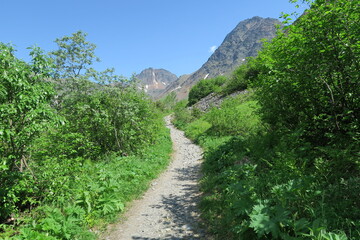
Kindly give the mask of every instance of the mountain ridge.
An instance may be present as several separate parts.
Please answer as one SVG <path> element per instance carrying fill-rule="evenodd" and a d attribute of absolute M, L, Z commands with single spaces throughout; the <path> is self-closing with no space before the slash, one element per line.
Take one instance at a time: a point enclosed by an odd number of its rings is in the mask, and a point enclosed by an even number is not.
<path fill-rule="evenodd" d="M 177 93 L 177 100 L 186 99 L 192 86 L 202 79 L 209 79 L 221 75 L 229 75 L 238 67 L 245 62 L 246 58 L 251 57 L 255 57 L 262 46 L 262 40 L 265 39 L 270 40 L 276 36 L 277 27 L 275 26 L 282 24 L 279 20 L 272 18 L 264 18 L 257 16 L 253 17 L 239 22 L 235 28 L 229 33 L 225 37 L 222 43 L 199 69 L 191 74 L 183 75 L 167 84 L 163 89 L 155 92 L 155 95 L 151 95 L 156 99 L 161 98 L 174 91 Z"/>
<path fill-rule="evenodd" d="M 139 81 L 139 88 L 143 89 L 147 94 L 153 97 L 155 97 L 163 91 L 166 87 L 167 86 L 178 79 L 178 77 L 174 74 L 167 70 L 160 68 L 162 69 L 157 69 L 149 67 L 150 68 L 145 69 L 139 74 L 134 77 Z"/>

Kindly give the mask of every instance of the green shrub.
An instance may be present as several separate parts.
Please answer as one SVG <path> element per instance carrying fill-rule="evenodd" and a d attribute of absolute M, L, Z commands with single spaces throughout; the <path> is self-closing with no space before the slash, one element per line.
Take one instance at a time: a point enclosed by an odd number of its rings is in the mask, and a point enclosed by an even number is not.
<path fill-rule="evenodd" d="M 220 108 L 212 108 L 203 118 L 210 123 L 211 127 L 210 131 L 214 134 L 221 135 L 245 135 L 252 134 L 261 129 L 260 122 L 260 117 L 256 113 L 258 106 L 256 101 L 252 100 L 244 101 L 248 96 L 239 95 L 233 98 L 225 100 L 222 104 Z"/>
<path fill-rule="evenodd" d="M 175 126 L 181 129 L 182 129 L 186 126 L 185 125 L 189 123 L 194 119 L 191 113 L 191 109 L 190 111 L 187 107 L 188 102 L 186 100 L 182 100 L 177 103 L 174 108 L 174 117 L 173 122 Z"/>
<path fill-rule="evenodd" d="M 215 78 L 211 79 L 206 79 L 200 80 L 197 84 L 192 87 L 189 93 L 188 102 L 189 100 L 188 105 L 190 106 L 194 104 L 200 100 L 200 99 L 205 97 L 211 93 L 214 92 L 220 92 L 221 88 L 221 87 L 225 82 L 227 77 L 221 76 Z"/>
<path fill-rule="evenodd" d="M 65 37 L 56 41 L 59 45 L 59 50 L 52 53 L 54 66 L 39 48 L 33 48 L 30 54 L 32 58 L 31 63 L 26 63 L 14 57 L 14 48 L 0 42 L 0 73 L 1 77 L 0 88 L 0 239 L 93 239 L 94 235 L 87 230 L 102 221 L 108 221 L 124 209 L 125 203 L 136 197 L 147 188 L 149 182 L 167 165 L 172 148 L 168 130 L 164 127 L 161 115 L 153 102 L 143 93 L 138 91 L 133 84 L 114 74 L 113 68 L 98 72 L 89 67 L 96 58 L 94 54 L 95 45 L 85 41 L 86 34 L 78 32 L 70 37 Z M 55 92 L 50 81 L 55 84 Z"/>
<path fill-rule="evenodd" d="M 37 197 L 41 206 L 32 211 L 29 215 L 25 215 L 18 220 L 23 224 L 16 230 L 16 234 L 10 239 L 95 239 L 95 234 L 88 232 L 89 228 L 114 219 L 124 208 L 127 203 L 137 197 L 148 188 L 150 180 L 154 179 L 168 164 L 173 145 L 169 136 L 169 130 L 162 127 L 158 133 L 157 144 L 149 145 L 141 155 L 133 155 L 125 157 L 117 157 L 113 154 L 96 161 L 85 160 L 77 158 L 65 159 L 47 158 L 37 165 L 33 163 L 31 167 L 36 178 L 36 184 L 28 189 L 35 189 Z M 0 239 L 15 233 L 7 228 L 5 233 L 0 232 Z M 0 225 L 2 230 L 5 226 Z M 30 181 L 25 184 L 32 184 Z"/>
<path fill-rule="evenodd" d="M 193 140 L 198 140 L 200 136 L 206 132 L 210 127 L 211 129 L 211 124 L 201 119 L 198 119 L 188 124 L 185 129 L 186 136 Z"/>
<path fill-rule="evenodd" d="M 63 102 L 63 106 L 60 112 L 66 119 L 69 131 L 84 136 L 93 144 L 100 149 L 101 153 L 113 152 L 122 152 L 128 154 L 138 151 L 145 146 L 153 142 L 156 137 L 156 129 L 159 128 L 159 120 L 160 116 L 154 106 L 146 96 L 132 87 L 126 87 L 105 85 L 92 90 L 88 93 L 82 95 L 78 93 L 76 96 L 69 96 Z"/>
<path fill-rule="evenodd" d="M 0 74 L 1 78 L 0 85 L 0 223 L 9 217 L 9 215 L 25 209 L 36 201 L 31 199 L 33 192 L 34 179 L 31 178 L 31 173 L 26 171 L 30 161 L 30 148 L 36 138 L 51 125 L 58 120 L 56 115 L 50 106 L 50 101 L 54 93 L 53 87 L 49 83 L 45 81 L 49 76 L 50 63 L 48 59 L 39 48 L 34 47 L 30 53 L 32 59 L 30 64 L 16 58 L 12 47 L 6 44 L 0 43 Z"/>
<path fill-rule="evenodd" d="M 247 89 L 249 85 L 250 84 L 256 81 L 261 71 L 260 67 L 262 67 L 256 63 L 256 59 L 250 58 L 246 63 L 238 67 L 227 80 L 223 86 L 222 91 L 225 94 L 230 94 L 237 91 L 241 91 Z"/>
<path fill-rule="evenodd" d="M 341 142 L 356 143 L 359 147 L 360 111 L 360 97 L 359 79 L 360 67 L 359 63 L 360 59 L 358 39 L 360 32 L 355 19 L 359 18 L 359 7 L 356 2 L 343 0 L 331 1 L 315 1 L 315 3 L 294 25 L 288 27 L 286 33 L 282 33 L 265 46 L 259 55 L 258 63 L 266 69 L 260 76 L 256 85 L 260 88 L 257 93 L 263 119 L 270 124 L 273 130 L 285 132 L 302 131 L 301 135 L 316 146 L 322 146 L 334 144 L 334 148 Z M 353 154 L 359 150 L 354 148 Z"/>
<path fill-rule="evenodd" d="M 176 104 L 176 93 L 177 92 L 173 91 L 161 99 L 157 101 L 156 100 L 156 105 L 160 110 L 166 114 L 172 113 L 171 112 L 174 108 Z"/>

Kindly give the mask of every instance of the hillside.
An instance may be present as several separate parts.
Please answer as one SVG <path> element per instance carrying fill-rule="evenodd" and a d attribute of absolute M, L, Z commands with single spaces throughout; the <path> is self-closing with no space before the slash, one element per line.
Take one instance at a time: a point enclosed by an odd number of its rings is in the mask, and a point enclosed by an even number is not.
<path fill-rule="evenodd" d="M 185 135 L 201 146 L 205 152 L 200 183 L 203 194 L 200 206 L 205 224 L 216 239 L 249 239 L 350 240 L 360 240 L 360 197 L 360 154 L 360 122 L 359 53 L 359 29 L 360 10 L 357 2 L 342 0 L 330 1 L 316 1 L 294 24 L 290 25 L 259 52 L 256 58 L 250 60 L 235 70 L 232 76 L 221 83 L 221 77 L 200 81 L 191 88 L 188 101 L 179 101 L 174 110 L 174 124 L 185 131 Z"/>

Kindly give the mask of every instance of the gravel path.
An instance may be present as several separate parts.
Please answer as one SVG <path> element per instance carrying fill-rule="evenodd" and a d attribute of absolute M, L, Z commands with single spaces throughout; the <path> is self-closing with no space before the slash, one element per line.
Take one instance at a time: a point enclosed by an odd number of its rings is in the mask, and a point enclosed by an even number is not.
<path fill-rule="evenodd" d="M 159 178 L 152 182 L 151 187 L 145 194 L 142 199 L 134 201 L 133 205 L 125 214 L 125 221 L 112 227 L 110 234 L 103 239 L 108 240 L 125 240 L 129 239 L 142 240 L 159 240 L 196 239 L 205 239 L 205 235 L 199 225 L 199 213 L 196 207 L 200 196 L 198 185 L 199 174 L 202 155 L 202 149 L 185 137 L 183 132 L 174 128 L 170 121 L 170 116 L 165 118 L 167 127 L 170 128 L 174 151 L 171 164 L 168 168 Z"/>

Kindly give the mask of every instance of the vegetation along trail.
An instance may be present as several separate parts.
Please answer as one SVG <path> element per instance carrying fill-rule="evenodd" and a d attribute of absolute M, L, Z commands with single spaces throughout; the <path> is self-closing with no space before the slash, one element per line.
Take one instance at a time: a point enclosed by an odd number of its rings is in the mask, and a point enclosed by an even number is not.
<path fill-rule="evenodd" d="M 103 239 L 109 240 L 122 239 L 120 240 L 133 239 L 145 240 L 166 239 L 203 239 L 205 236 L 199 225 L 199 213 L 197 208 L 197 204 L 200 196 L 198 184 L 198 180 L 200 176 L 200 167 L 202 156 L 202 149 L 187 139 L 182 131 L 176 129 L 170 122 L 171 119 L 169 115 L 165 119 L 168 128 L 170 128 L 174 151 L 172 161 L 167 170 L 156 180 L 151 184 L 151 188 L 145 194 L 142 199 L 136 200 L 131 208 L 125 215 L 125 221 L 112 227 L 111 233 Z"/>

